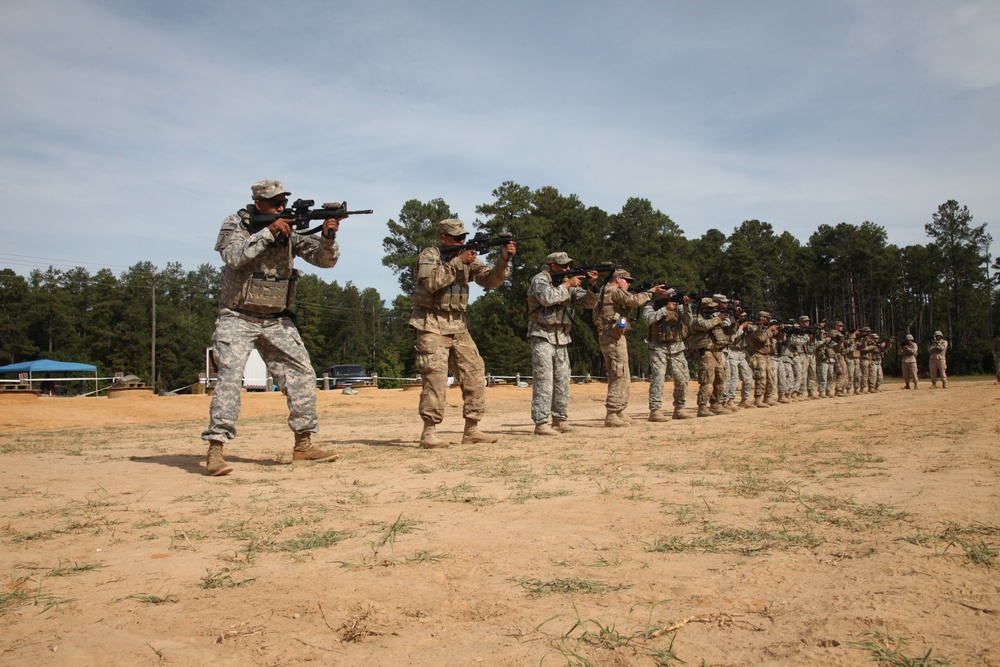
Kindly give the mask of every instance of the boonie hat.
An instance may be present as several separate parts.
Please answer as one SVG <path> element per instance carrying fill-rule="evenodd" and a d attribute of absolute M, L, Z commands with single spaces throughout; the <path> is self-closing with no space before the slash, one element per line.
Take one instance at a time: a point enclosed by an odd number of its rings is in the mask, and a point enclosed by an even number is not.
<path fill-rule="evenodd" d="M 288 190 L 284 188 L 283 184 L 279 181 L 271 179 L 265 179 L 257 182 L 251 185 L 252 196 L 254 200 L 263 199 L 270 199 L 282 194 L 287 195 L 292 194 Z"/>
<path fill-rule="evenodd" d="M 717 302 L 724 303 L 728 303 L 729 301 L 728 297 L 726 295 L 720 294 L 714 294 L 712 298 Z"/>
<path fill-rule="evenodd" d="M 459 219 L 455 218 L 449 218 L 439 222 L 439 233 L 454 236 L 459 236 L 468 234 L 463 222 Z"/>
<path fill-rule="evenodd" d="M 907 334 L 905 338 L 906 338 L 906 340 L 910 341 L 914 340 L 914 338 L 912 334 Z"/>
<path fill-rule="evenodd" d="M 546 259 L 546 264 L 555 264 L 563 266 L 573 263 L 573 260 L 564 252 L 553 252 L 548 255 Z"/>
<path fill-rule="evenodd" d="M 943 336 L 942 332 L 940 331 L 935 331 L 934 334 L 935 337 L 942 336 Z"/>
<path fill-rule="evenodd" d="M 703 297 L 700 304 L 702 308 L 714 306 L 716 302 L 715 297 Z"/>
<path fill-rule="evenodd" d="M 800 322 L 807 322 L 811 321 L 809 316 L 807 315 L 803 315 L 798 318 L 799 323 Z"/>

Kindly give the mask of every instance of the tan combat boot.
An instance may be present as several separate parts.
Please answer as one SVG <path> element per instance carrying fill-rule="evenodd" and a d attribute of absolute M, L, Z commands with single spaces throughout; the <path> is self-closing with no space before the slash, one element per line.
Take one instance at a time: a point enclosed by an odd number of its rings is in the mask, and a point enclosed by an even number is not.
<path fill-rule="evenodd" d="M 675 407 L 672 415 L 672 419 L 689 419 L 694 417 L 691 413 L 687 412 L 681 407 L 677 406 L 679 407 Z"/>
<path fill-rule="evenodd" d="M 767 408 L 772 407 L 765 400 L 763 397 L 756 397 L 755 399 L 754 406 L 757 408 Z"/>
<path fill-rule="evenodd" d="M 322 450 L 311 444 L 311 434 L 307 433 L 296 433 L 292 459 L 293 463 L 300 462 L 332 462 L 338 459 L 338 454 Z"/>
<path fill-rule="evenodd" d="M 714 414 L 707 405 L 698 406 L 697 417 L 709 417 L 714 416 Z"/>
<path fill-rule="evenodd" d="M 557 436 L 561 433 L 547 423 L 540 423 L 536 425 L 534 431 L 534 435 L 551 436 Z"/>
<path fill-rule="evenodd" d="M 716 403 L 717 404 L 710 404 L 709 409 L 712 414 L 718 415 L 727 414 L 728 411 L 720 404 Z"/>
<path fill-rule="evenodd" d="M 604 423 L 605 427 L 627 427 L 630 425 L 622 419 L 620 413 L 617 411 L 608 410 L 606 416 Z"/>
<path fill-rule="evenodd" d="M 223 456 L 223 443 L 216 441 L 209 441 L 206 468 L 208 475 L 213 476 L 221 476 L 226 475 L 232 472 L 233 468 L 227 464 Z"/>
<path fill-rule="evenodd" d="M 468 419 L 465 420 L 465 428 L 462 441 L 462 444 L 495 443 L 500 439 L 498 437 L 486 434 L 478 430 L 478 420 Z"/>
<path fill-rule="evenodd" d="M 655 409 L 650 411 L 648 421 L 653 422 L 662 422 L 669 421 L 671 418 L 664 413 L 661 409 Z"/>
<path fill-rule="evenodd" d="M 560 433 L 569 433 L 575 431 L 575 428 L 571 427 L 566 420 L 558 419 L 554 417 L 552 419 L 552 428 L 556 431 Z"/>
<path fill-rule="evenodd" d="M 448 447 L 449 443 L 439 438 L 436 432 L 435 421 L 428 419 L 423 419 L 424 424 L 420 440 L 420 447 L 425 449 L 444 448 Z"/>
<path fill-rule="evenodd" d="M 740 407 L 734 401 L 729 401 L 722 406 L 732 412 L 736 412 L 740 411 Z"/>
<path fill-rule="evenodd" d="M 745 398 L 740 402 L 739 407 L 742 408 L 750 408 L 755 407 L 753 402 L 749 399 Z"/>
<path fill-rule="evenodd" d="M 630 426 L 633 424 L 633 420 L 626 414 L 624 410 L 620 410 L 618 413 L 619 418 L 624 422 L 626 426 Z"/>

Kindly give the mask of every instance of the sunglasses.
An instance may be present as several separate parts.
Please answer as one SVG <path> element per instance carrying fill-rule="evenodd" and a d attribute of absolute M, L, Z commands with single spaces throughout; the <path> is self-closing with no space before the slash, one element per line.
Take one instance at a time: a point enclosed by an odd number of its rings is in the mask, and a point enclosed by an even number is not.
<path fill-rule="evenodd" d="M 273 198 L 270 198 L 262 200 L 269 205 L 275 208 L 284 207 L 287 205 L 288 201 L 287 197 L 277 197 Z"/>

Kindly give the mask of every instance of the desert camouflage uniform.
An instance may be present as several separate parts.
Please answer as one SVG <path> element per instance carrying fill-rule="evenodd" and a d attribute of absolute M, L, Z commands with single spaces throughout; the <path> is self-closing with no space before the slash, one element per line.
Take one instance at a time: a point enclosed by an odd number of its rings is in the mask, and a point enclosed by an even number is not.
<path fill-rule="evenodd" d="M 629 322 L 628 315 L 632 309 L 643 306 L 653 297 L 652 291 L 634 294 L 616 286 L 607 285 L 603 288 L 597 305 L 593 311 L 593 320 L 599 336 L 599 342 L 606 368 L 608 379 L 608 389 L 606 401 L 606 407 L 609 412 L 620 413 L 627 408 L 630 394 L 630 373 L 627 342 L 624 334 L 627 328 L 618 327 L 618 321 Z"/>
<path fill-rule="evenodd" d="M 859 393 L 860 387 L 860 361 L 859 340 L 856 333 L 852 333 L 848 335 L 845 345 L 845 354 L 848 371 L 848 376 L 846 390 L 847 394 L 855 394 Z"/>
<path fill-rule="evenodd" d="M 835 370 L 836 396 L 844 396 L 848 394 L 850 375 L 848 363 L 849 338 L 839 331 L 835 331 L 832 335 L 832 340 L 831 345 L 835 354 Z"/>
<path fill-rule="evenodd" d="M 567 421 L 571 371 L 567 347 L 572 341 L 570 333 L 575 317 L 574 306 L 593 308 L 598 302 L 598 293 L 579 287 L 569 288 L 564 284 L 555 285 L 549 272 L 544 270 L 533 277 L 528 288 L 528 337 L 532 351 L 532 391 L 531 418 L 536 425 L 548 423 L 550 417 L 560 421 Z"/>
<path fill-rule="evenodd" d="M 704 414 L 705 408 L 717 413 L 721 409 L 720 405 L 726 381 L 726 367 L 724 361 L 723 352 L 729 344 L 736 325 L 723 313 L 703 310 L 692 317 L 688 345 L 699 364 L 699 390 L 697 400 L 700 415 Z"/>
<path fill-rule="evenodd" d="M 761 327 L 757 325 L 751 325 L 748 329 L 748 348 L 750 355 L 749 364 L 754 375 L 754 389 L 755 401 L 758 405 L 765 399 L 769 400 L 775 389 L 776 379 L 775 369 L 771 366 L 777 341 L 781 338 L 781 332 L 772 332 L 769 327 Z"/>
<path fill-rule="evenodd" d="M 943 388 L 947 387 L 947 371 L 946 354 L 948 346 L 948 341 L 942 338 L 935 337 L 929 345 L 929 362 L 930 378 L 932 383 L 932 387 L 936 386 L 936 383 L 939 377 Z"/>
<path fill-rule="evenodd" d="M 866 393 L 873 390 L 872 361 L 876 346 L 869 332 L 864 331 L 858 343 L 859 359 L 859 373 L 860 393 Z"/>
<path fill-rule="evenodd" d="M 444 262 L 437 246 L 424 248 L 418 257 L 417 282 L 414 294 L 414 309 L 408 324 L 417 331 L 415 365 L 423 380 L 418 410 L 424 422 L 441 423 L 446 405 L 447 378 L 450 364 L 454 369 L 456 381 L 463 391 L 463 416 L 468 420 L 480 421 L 485 412 L 485 367 L 477 347 L 467 329 L 466 317 L 470 283 L 474 282 L 488 289 L 498 287 L 507 277 L 508 261 L 501 257 L 492 269 L 478 259 L 465 266 L 457 256 Z"/>
<path fill-rule="evenodd" d="M 789 337 L 790 342 L 789 349 L 789 354 L 794 365 L 793 370 L 793 388 L 791 392 L 793 395 L 802 396 L 807 390 L 807 382 L 809 366 L 807 355 L 807 346 L 811 340 L 809 334 L 794 334 Z"/>
<path fill-rule="evenodd" d="M 912 381 L 913 389 L 917 389 L 918 379 L 918 369 L 917 362 L 918 346 L 916 342 L 911 339 L 900 347 L 900 352 L 902 364 L 902 372 L 905 386 L 908 390 Z"/>
<path fill-rule="evenodd" d="M 814 354 L 814 361 L 816 368 L 818 395 L 822 397 L 833 393 L 835 385 L 836 369 L 836 354 L 830 336 L 824 335 L 821 340 L 815 341 L 816 347 Z"/>
<path fill-rule="evenodd" d="M 673 405 L 676 410 L 685 407 L 690 371 L 685 354 L 688 331 L 692 318 L 690 308 L 679 303 L 676 311 L 670 311 L 666 306 L 654 310 L 653 302 L 649 302 L 643 307 L 642 314 L 643 321 L 648 327 L 647 336 L 650 358 L 649 408 L 651 412 L 662 408 L 664 384 L 667 377 L 673 379 Z"/>
<path fill-rule="evenodd" d="M 339 258 L 339 248 L 335 240 L 295 234 L 286 242 L 277 242 L 267 227 L 251 235 L 248 229 L 250 211 L 244 209 L 224 220 L 215 247 L 225 263 L 221 276 L 220 303 L 213 340 L 214 358 L 219 372 L 211 403 L 209 426 L 201 435 L 204 440 L 226 443 L 237 436 L 236 422 L 240 414 L 242 378 L 246 362 L 252 350 L 256 348 L 267 366 L 279 370 L 289 409 L 288 425 L 297 434 L 309 434 L 318 432 L 316 409 L 316 377 L 307 351 L 297 331 L 291 309 L 294 305 L 297 271 L 291 267 L 296 256 L 320 268 L 332 268 Z"/>

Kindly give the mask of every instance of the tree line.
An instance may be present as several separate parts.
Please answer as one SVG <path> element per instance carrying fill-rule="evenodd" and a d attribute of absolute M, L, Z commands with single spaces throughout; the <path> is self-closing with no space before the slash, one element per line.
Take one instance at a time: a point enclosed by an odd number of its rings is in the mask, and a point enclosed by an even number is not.
<path fill-rule="evenodd" d="M 938 207 L 925 224 L 928 243 L 901 247 L 888 243 L 885 229 L 872 222 L 820 225 L 804 243 L 760 220 L 745 220 L 728 234 L 712 228 L 698 238 L 687 238 L 679 225 L 644 198 L 630 198 L 618 213 L 609 213 L 550 187 L 534 189 L 507 181 L 491 192 L 492 200 L 477 207 L 474 228 L 494 235 L 504 231 L 535 239 L 521 241 L 507 283 L 470 303 L 468 323 L 491 375 L 531 374 L 531 353 L 526 338 L 526 288 L 550 251 L 566 251 L 578 265 L 611 261 L 626 267 L 638 281 L 659 280 L 687 292 L 723 293 L 786 319 L 808 314 L 813 322 L 843 320 L 848 329 L 868 326 L 885 336 L 915 335 L 926 361 L 926 342 L 937 329 L 951 341 L 949 368 L 955 375 L 992 372 L 991 342 L 1000 313 L 996 276 L 1000 260 L 990 263 L 990 237 L 984 224 L 975 227 L 968 208 L 951 199 Z M 117 276 L 105 268 L 92 274 L 85 268 L 33 270 L 26 279 L 8 268 L 0 269 L 0 363 L 46 358 L 95 364 L 103 376 L 122 371 L 138 375 L 161 391 L 181 389 L 196 382 L 205 365 L 204 351 L 211 343 L 221 269 L 207 263 L 190 272 L 174 262 L 161 269 L 141 261 Z M 455 216 L 443 199 L 406 201 L 397 219 L 388 219 L 382 262 L 396 273 L 402 293 L 389 303 L 375 290 L 307 274 L 298 282 L 296 310 L 298 328 L 318 373 L 336 363 L 359 363 L 383 377 L 415 377 L 412 331 L 408 328 L 416 258 L 421 248 L 438 243 L 437 221 Z M 579 312 L 570 353 L 574 375 L 603 375 L 602 360 L 589 312 Z M 644 375 L 649 367 L 642 325 L 628 331 L 633 374 Z M 888 372 L 899 371 L 895 345 L 886 359 Z"/>

